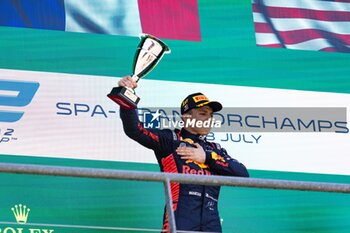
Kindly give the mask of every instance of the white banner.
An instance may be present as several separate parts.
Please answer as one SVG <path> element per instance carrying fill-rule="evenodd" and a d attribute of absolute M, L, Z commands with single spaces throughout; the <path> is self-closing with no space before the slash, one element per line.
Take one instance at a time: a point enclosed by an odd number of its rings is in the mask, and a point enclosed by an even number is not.
<path fill-rule="evenodd" d="M 119 116 L 119 107 L 106 96 L 117 83 L 118 78 L 109 77 L 10 70 L 0 69 L 0 154 L 81 159 L 151 163 L 157 163 L 152 151 L 141 146 L 130 139 L 124 134 Z M 234 133 L 215 133 L 210 137 L 227 149 L 230 155 L 243 163 L 250 169 L 303 172 L 350 175 L 350 158 L 349 154 L 350 148 L 349 132 L 343 128 L 343 132 L 337 133 Z M 220 101 L 226 107 L 348 107 L 350 100 L 350 94 L 327 93 L 247 87 L 164 81 L 142 79 L 136 92 L 141 98 L 139 107 L 179 107 L 182 100 L 191 93 L 202 92 L 212 100 Z"/>

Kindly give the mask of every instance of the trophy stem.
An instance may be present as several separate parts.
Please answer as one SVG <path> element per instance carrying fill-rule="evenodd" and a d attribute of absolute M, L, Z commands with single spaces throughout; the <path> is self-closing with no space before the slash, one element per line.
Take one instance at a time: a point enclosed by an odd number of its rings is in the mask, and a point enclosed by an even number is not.
<path fill-rule="evenodd" d="M 136 82 L 138 82 L 140 80 L 140 76 L 139 78 L 138 76 L 134 74 L 134 76 L 133 74 L 131 78 Z"/>

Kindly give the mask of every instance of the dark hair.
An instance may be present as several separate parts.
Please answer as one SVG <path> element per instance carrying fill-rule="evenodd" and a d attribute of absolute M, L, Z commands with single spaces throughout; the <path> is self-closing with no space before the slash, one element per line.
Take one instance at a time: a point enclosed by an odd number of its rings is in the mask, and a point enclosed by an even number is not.
<path fill-rule="evenodd" d="M 189 110 L 182 114 L 182 115 L 187 114 L 192 115 L 192 110 L 194 109 L 191 109 Z"/>

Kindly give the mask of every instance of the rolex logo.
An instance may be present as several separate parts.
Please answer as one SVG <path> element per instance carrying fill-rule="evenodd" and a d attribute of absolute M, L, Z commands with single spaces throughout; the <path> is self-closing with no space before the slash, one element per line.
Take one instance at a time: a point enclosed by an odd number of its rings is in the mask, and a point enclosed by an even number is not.
<path fill-rule="evenodd" d="M 10 222 L 0 222 L 0 233 L 54 233 L 54 229 L 40 228 L 38 227 L 43 226 L 43 224 L 27 223 L 28 217 L 30 210 L 27 206 L 22 204 L 17 204 L 19 205 L 14 205 L 11 209 L 13 213 L 16 220 L 16 223 Z"/>
<path fill-rule="evenodd" d="M 28 215 L 30 211 L 30 209 L 25 206 L 27 205 L 18 204 L 20 205 L 16 205 L 12 208 L 11 209 L 13 213 L 18 224 L 25 224 L 27 221 Z"/>

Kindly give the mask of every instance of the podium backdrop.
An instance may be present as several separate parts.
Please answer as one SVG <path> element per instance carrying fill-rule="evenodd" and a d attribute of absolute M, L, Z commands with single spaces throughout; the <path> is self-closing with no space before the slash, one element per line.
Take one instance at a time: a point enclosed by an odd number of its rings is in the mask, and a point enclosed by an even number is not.
<path fill-rule="evenodd" d="M 139 39 L 135 36 L 140 32 L 147 32 L 144 20 L 155 21 L 164 16 L 162 8 L 159 12 L 145 15 L 140 6 L 140 25 L 139 30 L 113 35 L 71 32 L 80 30 L 42 30 L 24 26 L 20 28 L 4 24 L 5 20 L 1 16 L 0 43 L 0 158 L 2 162 L 150 171 L 159 171 L 153 152 L 127 138 L 122 130 L 117 106 L 105 96 L 122 76 L 131 74 L 132 61 Z M 159 34 L 172 50 L 147 77 L 139 81 L 137 93 L 141 98 L 140 107 L 169 107 L 178 108 L 183 98 L 189 94 L 200 91 L 204 93 L 211 99 L 221 101 L 225 108 L 244 107 L 320 107 L 350 108 L 349 54 L 345 51 L 335 52 L 320 52 L 256 46 L 256 17 L 256 1 L 226 0 L 215 1 L 201 0 L 197 1 L 178 1 L 180 16 L 199 20 L 190 25 L 196 33 L 180 34 L 186 27 L 177 28 L 177 33 Z M 117 181 L 24 175 L 0 174 L 0 232 L 19 232 L 22 227 L 24 232 L 33 229 L 42 232 L 113 232 L 115 227 L 160 229 L 165 201 L 162 184 L 131 181 Z M 338 132 L 274 132 L 215 132 L 213 139 L 227 149 L 230 155 L 244 163 L 248 168 L 252 177 L 311 181 L 349 183 L 350 145 L 346 115 L 339 125 Z M 350 230 L 348 220 L 350 215 L 349 196 L 343 194 L 289 191 L 284 191 L 223 187 L 220 199 L 220 210 L 224 232 L 311 232 L 318 233 L 329 232 L 344 233 Z M 26 225 L 18 225 L 11 208 L 22 203 L 30 208 Z M 173 10 L 169 8 L 169 16 L 176 17 Z M 325 119 L 314 119 L 329 122 L 334 126 L 335 122 Z M 177 2 L 161 0 L 162 4 Z M 74 1 L 64 1 L 74 7 Z M 345 13 L 348 5 L 342 1 Z M 135 2 L 125 8 L 137 6 Z M 174 20 L 170 28 L 177 26 Z"/>

